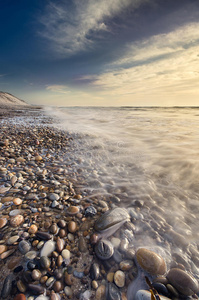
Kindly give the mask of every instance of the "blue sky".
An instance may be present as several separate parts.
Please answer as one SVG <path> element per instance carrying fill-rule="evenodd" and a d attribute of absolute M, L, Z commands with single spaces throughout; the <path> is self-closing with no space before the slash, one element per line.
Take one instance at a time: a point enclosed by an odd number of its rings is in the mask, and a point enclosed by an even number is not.
<path fill-rule="evenodd" d="M 140 106 L 145 105 L 158 105 L 162 106 L 181 105 L 199 105 L 199 0 L 193 0 L 62 0 L 58 1 L 38 0 L 1 0 L 0 5 L 0 37 L 1 41 L 0 52 L 0 90 L 9 92 L 30 103 L 37 104 L 66 106 L 81 105 L 119 106 L 124 105 Z"/>

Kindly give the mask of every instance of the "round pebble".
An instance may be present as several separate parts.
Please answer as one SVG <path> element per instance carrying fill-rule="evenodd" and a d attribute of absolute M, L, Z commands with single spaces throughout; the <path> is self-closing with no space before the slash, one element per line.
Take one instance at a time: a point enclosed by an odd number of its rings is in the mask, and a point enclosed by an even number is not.
<path fill-rule="evenodd" d="M 102 240 L 99 240 L 95 246 L 95 252 L 98 257 L 99 258 L 103 260 L 107 260 L 108 259 L 113 255 L 114 251 L 114 249 L 112 243 L 109 241 L 104 239 L 100 239 Z"/>
<path fill-rule="evenodd" d="M 68 231 L 71 233 L 75 233 L 77 230 L 77 223 L 73 221 L 69 221 L 68 226 Z"/>
<path fill-rule="evenodd" d="M 70 215 L 75 215 L 79 213 L 79 207 L 75 206 L 70 206 L 69 208 L 68 206 L 67 213 Z"/>
<path fill-rule="evenodd" d="M 7 223 L 8 222 L 6 218 L 0 218 L 0 229 L 4 227 Z"/>
<path fill-rule="evenodd" d="M 50 259 L 48 257 L 44 256 L 43 255 L 40 259 L 40 263 L 42 268 L 44 269 L 48 269 L 50 267 L 51 263 Z"/>
<path fill-rule="evenodd" d="M 114 277 L 114 281 L 117 286 L 121 288 L 122 287 L 124 287 L 125 283 L 125 276 L 124 272 L 123 272 L 120 270 L 119 270 L 115 272 Z"/>
<path fill-rule="evenodd" d="M 70 259 L 70 251 L 68 249 L 64 249 L 61 253 L 62 257 L 67 260 L 68 259 Z"/>
<path fill-rule="evenodd" d="M 34 224 L 33 224 L 29 227 L 28 232 L 30 234 L 34 234 L 38 231 L 38 227 Z"/>
<path fill-rule="evenodd" d="M 40 253 L 40 257 L 45 256 L 50 256 L 51 254 L 55 249 L 55 242 L 51 240 L 50 240 L 46 242 L 43 247 Z"/>
<path fill-rule="evenodd" d="M 15 300 L 26 300 L 26 296 L 23 294 L 19 294 L 15 296 L 14 299 Z"/>
<path fill-rule="evenodd" d="M 174 268 L 172 269 L 170 269 L 167 275 L 167 278 L 172 285 L 181 293 L 184 295 L 189 296 L 190 296 L 198 292 L 199 288 L 198 281 L 190 274 L 180 269 Z"/>
<path fill-rule="evenodd" d="M 142 268 L 151 274 L 156 275 L 162 275 L 166 273 L 166 265 L 164 259 L 159 255 L 152 251 L 145 248 L 142 248 L 138 249 L 135 255 L 138 263 Z"/>
<path fill-rule="evenodd" d="M 19 198 L 14 198 L 13 203 L 13 204 L 17 206 L 22 204 L 23 201 Z"/>
<path fill-rule="evenodd" d="M 72 294 L 72 289 L 68 286 L 67 285 L 64 289 L 64 294 L 65 292 L 66 296 L 71 297 L 73 293 Z"/>
<path fill-rule="evenodd" d="M 24 221 L 24 217 L 21 215 L 17 215 L 13 217 L 11 217 L 10 221 L 10 225 L 13 227 L 17 227 L 23 223 Z"/>

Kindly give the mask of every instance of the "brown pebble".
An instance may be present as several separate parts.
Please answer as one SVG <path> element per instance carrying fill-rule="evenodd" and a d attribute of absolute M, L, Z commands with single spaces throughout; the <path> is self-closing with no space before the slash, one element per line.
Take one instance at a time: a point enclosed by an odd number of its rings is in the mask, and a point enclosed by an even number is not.
<path fill-rule="evenodd" d="M 48 280 L 48 276 L 44 275 L 46 276 L 42 276 L 40 280 L 40 283 L 43 284 Z"/>
<path fill-rule="evenodd" d="M 26 300 L 26 296 L 23 294 L 19 294 L 15 296 L 14 300 Z"/>
<path fill-rule="evenodd" d="M 59 237 L 58 236 L 56 243 L 56 248 L 58 252 L 61 252 L 64 248 L 64 244 L 65 244 L 63 239 L 62 239 Z"/>
<path fill-rule="evenodd" d="M 68 226 L 68 231 L 71 233 L 75 233 L 77 230 L 77 226 L 76 222 L 72 221 L 69 221 Z"/>
<path fill-rule="evenodd" d="M 5 203 L 13 201 L 14 197 L 8 196 L 6 197 L 2 197 L 1 199 L 1 203 L 5 204 Z"/>
<path fill-rule="evenodd" d="M 105 285 L 100 285 L 102 286 L 99 286 L 96 292 L 95 297 L 96 300 L 101 300 L 105 299 L 106 289 Z"/>
<path fill-rule="evenodd" d="M 86 252 L 87 250 L 87 244 L 84 238 L 82 237 L 79 238 L 78 247 L 80 252 Z"/>
<path fill-rule="evenodd" d="M 60 238 L 66 237 L 67 234 L 65 229 L 60 229 L 58 234 Z"/>
<path fill-rule="evenodd" d="M 6 251 L 7 251 L 7 246 L 5 245 L 0 245 L 0 254 L 1 254 Z"/>
<path fill-rule="evenodd" d="M 67 213 L 70 215 L 77 215 L 75 214 L 79 213 L 79 208 L 76 206 L 70 206 L 69 208 L 68 206 Z"/>
<path fill-rule="evenodd" d="M 34 234 L 38 231 L 38 227 L 34 224 L 33 224 L 29 227 L 28 232 L 30 234 Z"/>
<path fill-rule="evenodd" d="M 13 217 L 10 219 L 10 225 L 13 227 L 17 227 L 23 223 L 24 221 L 24 217 L 21 215 L 17 215 Z"/>
<path fill-rule="evenodd" d="M 14 198 L 13 203 L 13 204 L 17 206 L 22 204 L 23 201 L 19 198 Z"/>
<path fill-rule="evenodd" d="M 57 259 L 57 266 L 60 267 L 61 267 L 61 266 L 63 262 L 63 258 L 60 254 Z"/>
<path fill-rule="evenodd" d="M 63 290 L 64 286 L 63 288 L 63 285 L 61 281 L 56 281 L 53 286 L 54 291 L 57 292 L 61 292 L 59 291 Z"/>
<path fill-rule="evenodd" d="M 6 218 L 0 218 L 0 229 L 4 227 L 7 223 L 8 222 Z"/>
<path fill-rule="evenodd" d="M 0 256 L 0 259 L 4 259 L 8 257 L 14 253 L 15 251 L 15 249 L 11 249 L 7 251 L 2 253 Z"/>
<path fill-rule="evenodd" d="M 66 271 L 64 274 L 64 280 L 67 285 L 71 286 L 73 282 L 72 279 L 72 275 L 67 273 Z"/>
<path fill-rule="evenodd" d="M 23 284 L 22 280 L 18 280 L 17 283 L 17 287 L 20 292 L 24 293 L 26 291 L 26 287 L 24 283 Z"/>

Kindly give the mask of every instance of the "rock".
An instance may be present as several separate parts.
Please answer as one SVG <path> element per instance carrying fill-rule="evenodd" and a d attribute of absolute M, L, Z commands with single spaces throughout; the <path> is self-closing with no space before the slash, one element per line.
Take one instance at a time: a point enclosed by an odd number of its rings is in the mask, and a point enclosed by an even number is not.
<path fill-rule="evenodd" d="M 96 292 L 95 297 L 96 300 L 104 300 L 105 299 L 106 289 L 105 285 L 100 285 L 102 286 L 99 286 Z"/>
<path fill-rule="evenodd" d="M 83 253 L 86 252 L 87 252 L 87 244 L 85 239 L 81 236 L 79 239 L 78 245 L 79 251 Z"/>
<path fill-rule="evenodd" d="M 40 253 L 40 257 L 45 256 L 50 256 L 53 251 L 54 251 L 56 246 L 54 241 L 50 240 L 46 242 L 43 247 Z"/>
<path fill-rule="evenodd" d="M 111 258 L 112 254 L 113 256 L 114 250 L 113 246 L 110 241 L 104 239 L 100 239 L 102 240 L 99 240 L 95 246 L 95 252 L 98 257 L 99 258 L 103 260 L 107 260 L 107 259 Z"/>
<path fill-rule="evenodd" d="M 84 212 L 85 216 L 86 217 L 92 217 L 96 215 L 97 211 L 94 206 L 90 206 L 85 209 L 85 214 Z"/>
<path fill-rule="evenodd" d="M 69 221 L 68 226 L 68 231 L 71 233 L 75 233 L 77 230 L 77 223 L 73 221 Z"/>
<path fill-rule="evenodd" d="M 28 232 L 30 234 L 34 234 L 38 231 L 38 227 L 34 224 L 33 224 L 29 227 Z"/>
<path fill-rule="evenodd" d="M 10 225 L 13 227 L 17 227 L 23 223 L 24 221 L 24 217 L 21 215 L 17 215 L 13 217 L 11 217 L 10 221 Z"/>
<path fill-rule="evenodd" d="M 36 233 L 37 237 L 43 240 L 50 240 L 51 239 L 51 235 L 47 232 L 37 231 Z"/>
<path fill-rule="evenodd" d="M 26 296 L 23 294 L 19 294 L 15 296 L 14 300 L 26 300 Z"/>
<path fill-rule="evenodd" d="M 136 293 L 135 298 L 134 300 L 150 300 L 152 299 L 151 294 L 149 291 L 145 290 L 140 290 Z M 160 297 L 162 297 L 159 299 L 164 300 L 169 300 L 171 299 L 161 295 Z"/>
<path fill-rule="evenodd" d="M 19 198 L 14 198 L 13 203 L 13 204 L 17 206 L 22 204 L 23 201 Z"/>
<path fill-rule="evenodd" d="M 12 236 L 9 238 L 8 239 L 6 243 L 8 244 L 6 245 L 12 245 L 18 241 L 19 237 L 19 235 L 15 235 L 13 236 Z"/>
<path fill-rule="evenodd" d="M 71 298 L 71 297 L 73 293 L 72 294 L 72 289 L 68 286 L 67 285 L 64 289 L 64 291 L 66 295 L 67 296 Z"/>
<path fill-rule="evenodd" d="M 70 215 L 75 215 L 79 213 L 79 207 L 75 206 L 70 206 L 69 208 L 68 206 L 67 213 Z"/>
<path fill-rule="evenodd" d="M 49 196 L 49 199 L 52 201 L 58 201 L 60 199 L 59 195 L 55 193 L 51 193 Z"/>
<path fill-rule="evenodd" d="M 58 236 L 56 243 L 56 248 L 58 252 L 61 252 L 64 248 L 64 244 L 65 244 L 64 240 L 59 237 Z"/>
<path fill-rule="evenodd" d="M 9 216 L 13 217 L 19 215 L 20 215 L 21 211 L 20 209 L 15 209 L 10 211 Z"/>
<path fill-rule="evenodd" d="M 91 279 L 96 280 L 99 278 L 100 274 L 100 268 L 98 263 L 93 263 L 91 266 L 90 271 L 90 275 Z"/>
<path fill-rule="evenodd" d="M 12 274 L 9 274 L 5 279 L 3 284 L 2 293 L 1 291 L 1 296 L 4 300 L 6 298 L 10 295 L 12 288 L 12 282 L 13 278 Z"/>
<path fill-rule="evenodd" d="M 4 253 L 4 252 L 8 250 L 6 249 L 8 249 L 6 245 L 0 245 L 0 254 Z"/>
<path fill-rule="evenodd" d="M 107 299 L 112 300 L 121 300 L 121 295 L 119 290 L 116 286 L 116 285 L 112 283 L 108 283 L 107 294 L 108 298 L 107 296 Z"/>
<path fill-rule="evenodd" d="M 37 252 L 35 251 L 29 251 L 25 254 L 25 258 L 29 260 L 30 260 L 34 259 L 37 255 Z"/>
<path fill-rule="evenodd" d="M 31 274 L 33 280 L 36 281 L 40 280 L 42 274 L 41 273 L 39 269 L 34 269 Z"/>
<path fill-rule="evenodd" d="M 138 263 L 141 267 L 149 273 L 153 275 L 161 275 L 165 274 L 166 270 L 166 265 L 164 259 L 159 255 L 152 251 L 145 248 L 141 248 L 139 249 L 138 249 L 135 255 Z"/>
<path fill-rule="evenodd" d="M 51 263 L 50 259 L 46 256 L 42 256 L 40 259 L 40 264 L 42 268 L 46 270 L 47 269 L 50 267 Z"/>
<path fill-rule="evenodd" d="M 121 261 L 119 267 L 120 265 L 120 269 L 123 271 L 127 271 L 131 269 L 134 265 L 133 261 L 129 260 L 123 260 L 125 261 Z"/>
<path fill-rule="evenodd" d="M 18 246 L 19 251 L 23 254 L 26 254 L 29 250 L 30 252 L 31 247 L 31 244 L 27 241 L 24 240 L 20 241 L 20 242 Z"/>
<path fill-rule="evenodd" d="M 7 223 L 8 222 L 6 218 L 0 218 L 0 229 L 4 227 Z"/>
<path fill-rule="evenodd" d="M 109 235 L 111 235 L 120 227 L 126 222 L 130 220 L 130 217 L 128 213 L 125 209 L 117 207 L 105 213 L 96 221 L 94 226 L 95 230 L 99 231 L 100 232 L 105 233 L 105 232 Z"/>
<path fill-rule="evenodd" d="M 28 289 L 35 295 L 43 294 L 45 290 L 44 287 L 43 287 L 39 285 L 32 284 L 28 284 Z"/>
<path fill-rule="evenodd" d="M 70 259 L 70 251 L 68 249 L 64 249 L 61 254 L 63 258 L 67 260 Z"/>
<path fill-rule="evenodd" d="M 172 269 L 170 269 L 166 277 L 173 286 L 182 294 L 188 296 L 190 296 L 198 292 L 199 291 L 199 287 L 198 282 L 192 275 L 180 269 L 174 268 Z"/>
<path fill-rule="evenodd" d="M 122 287 L 124 287 L 125 283 L 125 276 L 124 272 L 123 272 L 120 270 L 119 270 L 115 272 L 114 277 L 114 281 L 117 286 L 121 288 Z"/>

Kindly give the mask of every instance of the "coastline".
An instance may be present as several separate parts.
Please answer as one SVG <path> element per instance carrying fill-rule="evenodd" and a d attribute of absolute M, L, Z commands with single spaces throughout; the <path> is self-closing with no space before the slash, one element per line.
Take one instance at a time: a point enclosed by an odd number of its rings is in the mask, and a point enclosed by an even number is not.
<path fill-rule="evenodd" d="M 129 300 L 152 299 L 144 278 L 146 274 L 161 289 L 161 284 L 165 286 L 162 299 L 191 299 L 186 292 L 186 286 L 193 290 L 190 295 L 197 299 L 197 282 L 190 273 L 180 273 L 179 269 L 186 270 L 186 264 L 182 265 L 179 255 L 173 265 L 176 279 L 180 276 L 182 283 L 170 282 L 166 274 L 170 267 L 159 254 L 145 249 L 140 251 L 131 246 L 129 241 L 133 240 L 137 225 L 142 221 L 139 202 L 128 211 L 119 207 L 118 198 L 108 193 L 100 195 L 95 193 L 95 189 L 82 189 L 85 184 L 85 179 L 78 167 L 78 161 L 74 167 L 69 154 L 73 149 L 73 140 L 74 136 L 65 131 L 53 127 L 51 118 L 45 115 L 41 107 L 20 107 L 8 109 L 0 109 L 0 125 L 1 129 L 0 150 L 0 266 L 0 286 L 1 298 L 18 300 L 23 299 L 31 300 L 36 299 L 42 300 L 77 299 L 92 299 L 101 300 L 108 299 Z M 175 288 L 176 284 L 180 285 L 180 291 Z M 168 282 L 171 290 L 166 289 Z"/>

